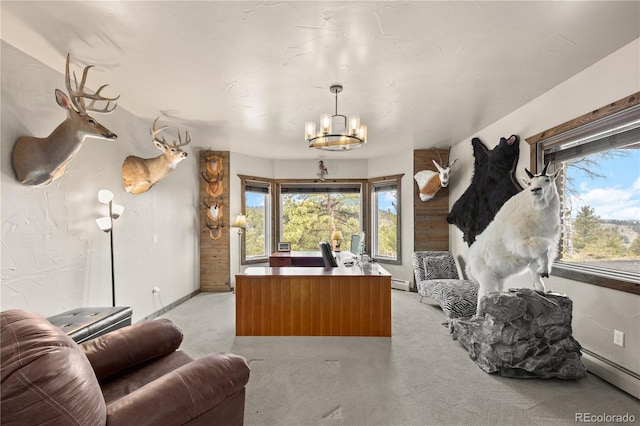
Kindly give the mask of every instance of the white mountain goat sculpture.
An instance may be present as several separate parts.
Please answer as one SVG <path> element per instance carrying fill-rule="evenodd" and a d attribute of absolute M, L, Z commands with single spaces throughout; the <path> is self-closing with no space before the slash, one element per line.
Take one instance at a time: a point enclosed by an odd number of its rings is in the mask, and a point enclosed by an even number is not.
<path fill-rule="evenodd" d="M 448 186 L 451 167 L 457 160 L 455 160 L 449 164 L 443 165 L 442 157 L 440 156 L 440 152 L 436 149 L 437 152 L 440 159 L 440 165 L 434 160 L 432 160 L 438 172 L 430 170 L 423 170 L 416 173 L 414 178 L 419 188 L 419 196 L 422 201 L 427 201 L 433 199 L 440 188 L 443 188 Z M 448 156 L 448 162 L 451 157 Z"/>
<path fill-rule="evenodd" d="M 525 169 L 529 179 L 522 179 L 526 185 L 525 190 L 507 200 L 484 231 L 478 235 L 474 243 L 470 246 L 466 270 L 468 276 L 479 283 L 477 315 L 481 315 L 480 304 L 481 298 L 495 291 L 503 291 L 503 283 L 509 276 L 530 270 L 534 278 L 533 288 L 543 293 L 545 289 L 542 278 L 549 276 L 552 264 L 557 254 L 561 228 L 560 217 L 560 203 L 555 181 L 561 169 L 551 175 L 547 175 L 548 163 L 540 174 L 533 175 L 529 170 Z"/>

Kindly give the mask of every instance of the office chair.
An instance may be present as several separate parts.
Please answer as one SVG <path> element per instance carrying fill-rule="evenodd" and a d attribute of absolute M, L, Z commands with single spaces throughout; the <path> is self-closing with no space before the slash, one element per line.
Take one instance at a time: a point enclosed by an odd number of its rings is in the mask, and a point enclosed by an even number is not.
<path fill-rule="evenodd" d="M 327 241 L 323 241 L 319 243 L 320 249 L 324 263 L 324 267 L 338 267 L 337 262 L 331 250 L 331 246 Z"/>

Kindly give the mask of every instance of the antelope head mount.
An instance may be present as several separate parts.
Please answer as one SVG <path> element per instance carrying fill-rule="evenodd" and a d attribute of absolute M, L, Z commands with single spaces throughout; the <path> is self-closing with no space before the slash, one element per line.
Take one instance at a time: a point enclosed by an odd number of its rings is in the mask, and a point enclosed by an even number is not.
<path fill-rule="evenodd" d="M 432 199 L 440 189 L 448 186 L 451 167 L 458 159 L 444 165 L 439 150 L 436 149 L 440 160 L 440 164 L 434 160 L 432 161 L 438 172 L 430 170 L 424 170 L 417 173 L 414 177 L 418 185 L 420 198 L 423 201 L 427 201 Z M 447 157 L 448 162 L 450 158 L 449 154 Z M 450 147 L 447 153 L 450 154 Z"/>
<path fill-rule="evenodd" d="M 69 67 L 70 63 L 70 57 L 68 53 L 66 59 L 65 82 L 68 95 L 58 89 L 54 90 L 57 104 L 67 111 L 67 117 L 49 136 L 42 138 L 27 136 L 20 137 L 14 145 L 12 153 L 12 164 L 18 180 L 22 184 L 39 187 L 47 185 L 62 176 L 68 163 L 74 158 L 81 148 L 85 139 L 89 137 L 107 140 L 115 140 L 118 136 L 102 125 L 94 118 L 87 113 L 90 111 L 100 113 L 110 113 L 115 109 L 118 96 L 113 98 L 102 96 L 101 92 L 108 85 L 103 85 L 94 93 L 86 92 L 85 87 L 88 74 L 93 65 L 89 65 L 84 68 L 80 84 L 73 73 L 75 88 L 72 87 Z M 106 102 L 106 106 L 99 108 L 95 106 L 96 101 Z M 90 100 L 89 105 L 84 104 L 86 99 Z"/>
<path fill-rule="evenodd" d="M 124 185 L 127 192 L 134 194 L 140 194 L 146 192 L 158 182 L 172 172 L 178 164 L 187 157 L 187 153 L 180 148 L 191 142 L 191 134 L 187 129 L 185 132 L 185 140 L 184 142 L 178 130 L 178 141 L 174 139 L 171 144 L 167 143 L 164 137 L 159 138 L 157 135 L 169 127 L 165 126 L 156 129 L 156 125 L 160 117 L 157 117 L 154 121 L 150 132 L 152 136 L 152 140 L 156 148 L 163 152 L 158 157 L 146 159 L 135 156 L 128 156 L 124 161 L 122 167 L 122 173 Z"/>

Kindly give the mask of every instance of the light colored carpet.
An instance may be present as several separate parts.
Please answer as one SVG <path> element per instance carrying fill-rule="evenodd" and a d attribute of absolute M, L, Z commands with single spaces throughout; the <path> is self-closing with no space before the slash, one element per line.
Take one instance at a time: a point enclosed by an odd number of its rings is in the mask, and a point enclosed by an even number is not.
<path fill-rule="evenodd" d="M 640 405 L 638 400 L 590 374 L 582 381 L 529 379 L 512 379 L 484 373 L 469 357 L 464 348 L 451 338 L 448 329 L 442 325 L 446 317 L 436 304 L 418 303 L 419 295 L 393 289 L 392 300 L 392 338 L 336 337 L 235 337 L 235 295 L 230 293 L 202 293 L 164 314 L 182 328 L 185 338 L 182 348 L 195 357 L 218 351 L 228 351 L 244 356 L 250 364 L 251 374 L 247 390 L 245 417 L 245 425 L 565 425 L 576 424 L 576 413 L 606 414 L 611 415 L 630 413 L 640 423 Z"/>

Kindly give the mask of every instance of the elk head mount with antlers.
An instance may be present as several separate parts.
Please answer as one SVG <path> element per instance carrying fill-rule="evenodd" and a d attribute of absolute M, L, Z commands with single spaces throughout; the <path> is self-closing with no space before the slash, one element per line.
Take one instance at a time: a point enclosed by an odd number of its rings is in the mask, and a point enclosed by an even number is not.
<path fill-rule="evenodd" d="M 164 137 L 158 138 L 159 133 L 168 128 L 168 126 L 163 126 L 156 130 L 156 124 L 160 117 L 157 117 L 154 121 L 150 132 L 152 136 L 154 145 L 163 152 L 160 156 L 153 158 L 146 159 L 135 156 L 128 156 L 124 161 L 122 167 L 122 173 L 124 185 L 127 192 L 134 194 L 140 194 L 146 192 L 158 182 L 174 170 L 178 163 L 187 158 L 187 153 L 180 148 L 191 142 L 191 134 L 187 129 L 185 132 L 185 139 L 184 143 L 178 130 L 178 141 L 175 140 L 170 144 L 165 141 Z"/>
<path fill-rule="evenodd" d="M 432 160 L 438 172 L 430 170 L 424 170 L 417 173 L 414 178 L 419 188 L 419 193 L 421 201 L 427 201 L 432 199 L 440 189 L 448 186 L 451 167 L 457 160 L 442 166 L 443 162 L 439 150 L 436 148 L 440 161 L 440 165 L 434 160 Z M 449 161 L 451 147 L 448 150 L 447 160 Z"/>
<path fill-rule="evenodd" d="M 71 55 L 67 54 L 66 61 L 65 82 L 68 95 L 58 89 L 54 90 L 57 103 L 67 111 L 67 118 L 59 125 L 53 131 L 48 137 L 42 138 L 27 136 L 21 136 L 14 145 L 12 153 L 12 164 L 18 180 L 22 184 L 39 187 L 47 185 L 63 175 L 68 164 L 76 155 L 81 148 L 85 138 L 90 137 L 107 140 L 115 140 L 118 136 L 102 125 L 86 112 L 110 113 L 116 108 L 119 96 L 112 98 L 102 96 L 101 92 L 108 85 L 103 85 L 94 93 L 85 92 L 85 86 L 89 70 L 94 66 L 90 64 L 84 68 L 80 84 L 74 74 L 75 89 L 72 88 L 69 67 Z M 98 108 L 94 105 L 96 101 L 104 101 L 108 103 L 103 108 Z M 85 99 L 92 100 L 89 104 L 85 106 Z"/>

